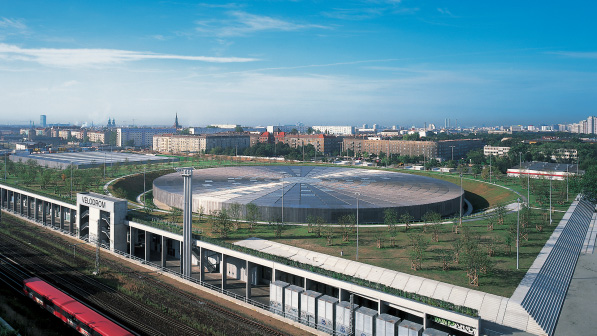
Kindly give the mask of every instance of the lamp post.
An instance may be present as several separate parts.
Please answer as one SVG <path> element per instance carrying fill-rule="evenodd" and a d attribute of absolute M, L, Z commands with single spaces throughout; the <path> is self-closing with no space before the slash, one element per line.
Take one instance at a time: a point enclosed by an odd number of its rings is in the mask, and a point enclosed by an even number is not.
<path fill-rule="evenodd" d="M 550 221 L 550 225 L 552 225 L 552 178 L 554 177 L 550 177 L 550 198 L 549 209 Z"/>
<path fill-rule="evenodd" d="M 517 271 L 519 268 L 519 235 L 520 215 L 520 198 L 517 198 L 517 208 L 518 206 L 517 213 L 517 229 L 516 244 L 516 248 L 517 256 L 516 263 Z"/>
<path fill-rule="evenodd" d="M 143 171 L 143 186 L 144 188 L 142 202 L 143 200 L 143 205 L 145 205 L 145 201 L 146 185 L 146 167 L 144 164 Z"/>
<path fill-rule="evenodd" d="M 4 164 L 5 171 L 4 178 L 6 182 L 7 179 L 7 159 L 8 155 L 6 152 L 5 157 L 5 166 Z"/>
<path fill-rule="evenodd" d="M 451 147 L 451 161 L 455 160 L 454 159 L 454 147 L 456 146 L 448 146 Z"/>
<path fill-rule="evenodd" d="M 569 177 L 569 166 L 567 163 L 566 180 L 566 189 L 567 203 L 569 200 L 569 183 L 568 185 Z"/>
<path fill-rule="evenodd" d="M 356 248 L 356 259 L 358 262 L 359 243 L 359 199 L 360 193 L 356 192 L 358 193 L 355 193 L 357 202 L 356 219 L 356 229 L 357 233 Z"/>
<path fill-rule="evenodd" d="M 284 223 L 284 179 L 286 175 L 284 174 L 282 174 L 281 182 L 282 184 L 282 189 L 281 187 L 282 193 L 282 199 L 281 197 L 282 202 L 281 215 L 281 221 L 283 225 Z"/>
<path fill-rule="evenodd" d="M 527 168 L 527 204 L 530 208 L 530 173 Z"/>
<path fill-rule="evenodd" d="M 460 202 L 460 209 L 459 222 L 459 226 L 462 226 L 462 216 L 463 198 L 463 175 L 461 172 L 460 177 L 460 185 L 461 189 Z"/>
<path fill-rule="evenodd" d="M 492 181 L 492 156 L 493 156 L 491 153 L 490 158 L 490 175 L 489 173 L 490 184 Z"/>
<path fill-rule="evenodd" d="M 70 183 L 71 181 L 70 186 L 70 197 L 72 200 L 73 186 L 73 163 L 71 160 L 71 166 L 70 173 L 71 171 Z"/>

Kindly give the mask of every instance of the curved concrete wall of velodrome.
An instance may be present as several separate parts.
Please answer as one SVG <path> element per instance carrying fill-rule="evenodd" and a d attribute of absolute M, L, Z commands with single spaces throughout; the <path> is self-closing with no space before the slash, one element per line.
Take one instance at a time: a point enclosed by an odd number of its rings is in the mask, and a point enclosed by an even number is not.
<path fill-rule="evenodd" d="M 309 216 L 322 217 L 325 222 L 332 223 L 336 223 L 341 216 L 349 214 L 356 214 L 356 210 L 352 208 L 299 208 L 284 206 L 284 222 L 291 222 L 306 223 Z M 416 220 L 420 220 L 423 215 L 429 211 L 433 211 L 439 213 L 444 217 L 454 215 L 459 213 L 460 201 L 460 194 L 451 199 L 438 202 L 398 207 L 390 207 L 397 212 L 398 217 L 404 213 L 409 212 Z M 209 214 L 213 212 L 222 210 L 224 208 L 228 209 L 235 201 L 227 201 L 223 202 L 218 200 L 201 199 L 201 195 L 193 194 L 193 211 L 198 213 L 201 206 L 205 214 Z M 163 190 L 154 184 L 153 187 L 153 195 L 154 199 L 167 205 L 182 209 L 184 204 L 183 195 Z M 359 223 L 384 223 L 384 210 L 388 208 L 366 208 L 363 203 L 359 210 Z M 267 206 L 258 206 L 259 210 L 259 220 L 264 221 L 275 221 L 280 219 L 282 211 L 280 207 Z M 246 214 L 246 204 L 241 204 L 241 218 L 245 218 Z"/>

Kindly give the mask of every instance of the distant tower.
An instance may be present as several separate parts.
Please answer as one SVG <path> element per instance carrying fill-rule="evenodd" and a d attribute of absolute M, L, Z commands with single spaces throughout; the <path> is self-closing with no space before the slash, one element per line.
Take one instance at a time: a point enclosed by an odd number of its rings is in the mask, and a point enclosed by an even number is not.
<path fill-rule="evenodd" d="M 115 126 L 115 120 L 113 117 L 111 126 Z"/>
<path fill-rule="evenodd" d="M 176 112 L 175 122 L 173 126 L 176 129 L 180 129 L 181 127 L 179 123 L 177 114 Z"/>
<path fill-rule="evenodd" d="M 46 126 L 46 115 L 40 115 L 40 126 L 45 128 Z"/>
<path fill-rule="evenodd" d="M 113 126 L 111 124 L 111 120 L 109 117 L 107 125 L 108 127 Z"/>

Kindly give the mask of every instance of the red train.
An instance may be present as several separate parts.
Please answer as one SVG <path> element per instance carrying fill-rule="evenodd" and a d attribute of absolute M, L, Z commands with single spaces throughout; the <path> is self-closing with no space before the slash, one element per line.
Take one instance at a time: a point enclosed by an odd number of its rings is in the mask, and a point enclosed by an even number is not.
<path fill-rule="evenodd" d="M 24 280 L 24 291 L 27 296 L 82 334 L 90 336 L 101 335 L 133 335 L 118 325 L 61 291 L 44 281 L 36 277 Z"/>

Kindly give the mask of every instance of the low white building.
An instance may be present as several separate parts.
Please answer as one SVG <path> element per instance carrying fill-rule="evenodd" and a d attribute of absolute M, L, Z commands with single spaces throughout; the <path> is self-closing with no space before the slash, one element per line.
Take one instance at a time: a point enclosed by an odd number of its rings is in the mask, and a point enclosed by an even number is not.
<path fill-rule="evenodd" d="M 512 177 L 516 177 L 527 176 L 531 178 L 540 179 L 564 180 L 568 177 L 584 173 L 584 171 L 578 169 L 578 165 L 574 164 L 564 164 L 541 162 L 523 162 L 521 166 L 516 166 L 507 170 L 507 176 Z"/>
<path fill-rule="evenodd" d="M 488 155 L 497 156 L 506 156 L 510 149 L 510 147 L 491 146 L 487 145 L 483 147 L 483 152 L 485 156 L 490 156 Z"/>
<path fill-rule="evenodd" d="M 316 131 L 320 131 L 318 132 L 334 135 L 351 135 L 355 134 L 355 128 L 352 126 L 312 126 L 312 128 Z"/>

